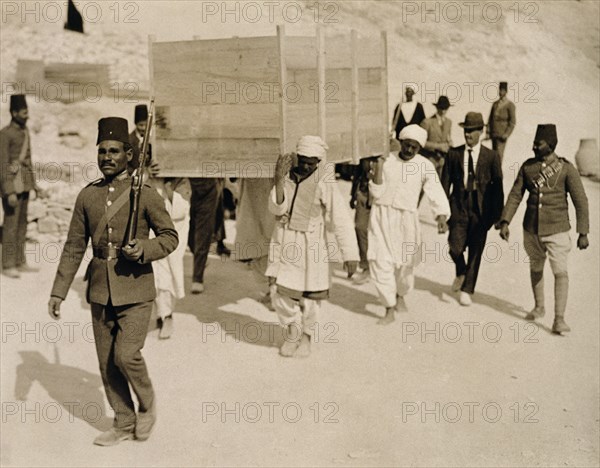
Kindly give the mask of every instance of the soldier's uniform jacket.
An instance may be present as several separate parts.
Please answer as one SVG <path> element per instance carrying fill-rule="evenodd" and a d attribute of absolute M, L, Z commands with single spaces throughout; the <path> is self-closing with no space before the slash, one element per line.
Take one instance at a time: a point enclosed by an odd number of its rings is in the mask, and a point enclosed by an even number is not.
<path fill-rule="evenodd" d="M 87 301 L 104 305 L 110 301 L 116 306 L 149 301 L 155 298 L 155 284 L 151 262 L 166 257 L 178 246 L 178 237 L 172 221 L 165 208 L 164 201 L 153 187 L 145 185 L 141 191 L 137 230 L 137 237 L 143 248 L 143 256 L 136 262 L 125 259 L 119 251 L 115 259 L 113 247 L 120 247 L 123 243 L 129 215 L 129 199 L 106 224 L 97 242 L 92 241 L 94 256 L 89 265 L 85 276 L 88 280 Z M 64 299 L 84 256 L 89 239 L 93 237 L 106 209 L 116 201 L 122 193 L 130 190 L 131 180 L 126 171 L 109 183 L 105 178 L 86 186 L 77 197 L 67 239 L 64 247 L 51 295 Z M 157 235 L 154 239 L 148 239 L 150 228 Z"/>
<path fill-rule="evenodd" d="M 588 202 L 582 182 L 576 168 L 569 161 L 554 154 L 544 162 L 531 158 L 524 162 L 520 169 L 503 211 L 501 220 L 510 223 L 524 195 L 526 189 L 529 193 L 523 226 L 526 231 L 541 236 L 547 236 L 558 233 L 570 231 L 571 227 L 569 222 L 567 193 L 569 194 L 576 209 L 577 232 L 586 235 L 589 231 L 589 223 Z"/>
<path fill-rule="evenodd" d="M 28 129 L 22 127 L 13 120 L 9 125 L 3 128 L 0 132 L 0 195 L 4 197 L 12 193 L 16 193 L 15 178 L 20 177 L 23 183 L 23 192 L 28 192 L 34 188 L 34 178 L 31 157 L 31 145 L 29 141 L 26 153 L 23 160 L 19 159 Z"/>
<path fill-rule="evenodd" d="M 488 122 L 488 130 L 491 137 L 494 138 L 502 137 L 507 138 L 510 136 L 516 125 L 516 111 L 514 103 L 506 98 L 494 102 L 490 114 Z"/>

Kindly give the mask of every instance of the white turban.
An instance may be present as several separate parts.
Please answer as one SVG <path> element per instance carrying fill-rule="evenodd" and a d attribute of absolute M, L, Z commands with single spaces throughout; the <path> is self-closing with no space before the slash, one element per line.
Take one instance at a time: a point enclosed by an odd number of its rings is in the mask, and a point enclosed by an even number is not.
<path fill-rule="evenodd" d="M 402 129 L 399 135 L 399 140 L 409 139 L 417 141 L 421 147 L 424 147 L 427 140 L 428 134 L 426 130 L 420 126 L 415 124 L 406 126 Z"/>
<path fill-rule="evenodd" d="M 305 135 L 299 139 L 297 144 L 296 153 L 304 156 L 311 157 L 316 157 L 321 159 L 325 158 L 328 147 L 326 143 L 318 136 Z"/>

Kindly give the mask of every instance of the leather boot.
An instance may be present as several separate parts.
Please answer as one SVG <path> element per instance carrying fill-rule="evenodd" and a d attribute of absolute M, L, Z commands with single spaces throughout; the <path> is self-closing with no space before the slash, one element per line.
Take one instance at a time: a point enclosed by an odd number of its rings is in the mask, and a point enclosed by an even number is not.
<path fill-rule="evenodd" d="M 525 318 L 529 321 L 533 321 L 544 316 L 545 312 L 544 286 L 543 271 L 536 271 L 530 270 L 530 276 L 532 289 L 534 297 L 535 305 L 533 310 L 527 314 Z"/>
<path fill-rule="evenodd" d="M 564 316 L 566 309 L 568 294 L 569 279 L 567 273 L 563 273 L 555 275 L 555 317 L 552 332 L 559 334 L 572 331 L 571 330 L 564 320 Z"/>

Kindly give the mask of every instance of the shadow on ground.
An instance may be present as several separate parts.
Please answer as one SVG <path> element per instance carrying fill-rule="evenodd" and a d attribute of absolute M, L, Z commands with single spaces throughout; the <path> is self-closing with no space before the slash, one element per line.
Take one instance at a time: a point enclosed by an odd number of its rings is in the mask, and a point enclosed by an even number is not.
<path fill-rule="evenodd" d="M 74 367 L 61 364 L 55 347 L 55 363 L 50 363 L 39 351 L 19 351 L 22 361 L 16 368 L 15 398 L 20 401 L 27 401 L 29 392 L 34 382 L 38 382 L 47 392 L 50 397 L 69 413 L 71 418 L 76 418 L 84 421 L 99 431 L 107 431 L 112 425 L 112 419 L 106 416 L 106 409 L 104 401 L 103 384 L 100 376 Z M 41 413 L 48 414 L 48 418 L 54 417 L 54 412 L 49 410 Z"/>

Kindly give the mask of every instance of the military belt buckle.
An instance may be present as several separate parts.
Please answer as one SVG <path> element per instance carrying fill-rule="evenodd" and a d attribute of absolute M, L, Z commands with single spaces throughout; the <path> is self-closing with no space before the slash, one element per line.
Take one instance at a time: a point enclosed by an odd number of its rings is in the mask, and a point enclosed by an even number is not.
<path fill-rule="evenodd" d="M 108 246 L 106 251 L 107 253 L 107 260 L 116 259 L 118 255 L 119 249 L 118 247 L 114 246 Z"/>

